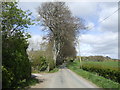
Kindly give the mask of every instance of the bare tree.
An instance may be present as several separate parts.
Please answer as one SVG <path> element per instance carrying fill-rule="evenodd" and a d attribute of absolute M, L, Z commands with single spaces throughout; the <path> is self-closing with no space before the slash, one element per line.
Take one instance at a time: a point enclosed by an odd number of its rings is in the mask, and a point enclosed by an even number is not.
<path fill-rule="evenodd" d="M 76 54 L 75 45 L 76 35 L 79 30 L 79 29 L 83 29 L 84 28 L 84 24 L 83 24 L 81 19 L 74 17 L 72 15 L 68 7 L 68 6 L 65 5 L 65 2 L 47 2 L 43 3 L 38 9 L 38 12 L 41 18 L 39 19 L 42 21 L 42 25 L 46 27 L 46 29 L 44 29 L 49 31 L 49 42 L 53 43 L 52 44 L 53 58 L 56 65 L 62 64 L 63 60 L 63 56 L 64 57 L 71 55 L 75 55 Z M 66 48 L 68 45 L 69 50 Z M 70 53 L 68 52 L 71 52 L 71 54 Z"/>

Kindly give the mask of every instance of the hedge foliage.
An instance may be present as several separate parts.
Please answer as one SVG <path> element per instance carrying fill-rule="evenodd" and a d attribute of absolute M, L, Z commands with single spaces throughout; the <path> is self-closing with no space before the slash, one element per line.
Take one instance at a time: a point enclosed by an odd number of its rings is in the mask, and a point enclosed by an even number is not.
<path fill-rule="evenodd" d="M 38 50 L 35 51 L 31 50 L 33 51 L 28 51 L 28 55 L 30 59 L 32 67 L 32 72 L 36 72 L 47 71 L 45 70 L 49 71 L 55 68 L 54 60 L 50 57 L 48 57 L 44 54 L 46 54 L 46 51 Z"/>
<path fill-rule="evenodd" d="M 39 56 L 35 57 L 34 55 L 34 58 L 33 58 L 31 63 L 34 70 L 41 72 L 39 71 L 45 71 L 47 69 L 48 65 L 46 58 L 43 56 Z"/>
<path fill-rule="evenodd" d="M 2 20 L 1 24 L 2 24 L 2 58 L 2 88 L 15 88 L 19 87 L 21 82 L 24 81 L 28 81 L 31 77 L 31 64 L 28 58 L 28 56 L 26 50 L 27 49 L 29 44 L 27 40 L 31 36 L 27 33 L 25 33 L 25 29 L 27 29 L 29 25 L 32 25 L 32 22 L 30 18 L 28 17 L 32 14 L 28 11 L 22 11 L 20 8 L 19 10 L 16 2 L 2 2 L 2 16 L 0 13 L 0 19 Z"/>
<path fill-rule="evenodd" d="M 111 89 L 109 90 L 114 89 L 112 90 L 116 89 L 114 90 L 119 90 L 120 86 L 119 88 L 120 84 L 111 80 L 105 78 L 101 76 L 97 75 L 94 73 L 87 71 L 84 70 L 79 68 L 79 62 L 69 62 L 67 65 L 67 67 L 79 75 L 88 80 L 89 80 L 99 87 L 101 88 L 105 88 L 102 90 L 106 89 L 105 90 L 109 89 L 107 90 Z"/>
<path fill-rule="evenodd" d="M 110 79 L 116 82 L 120 83 L 120 79 L 119 81 L 120 77 L 120 67 L 111 67 L 102 65 L 88 64 L 84 64 L 86 63 L 82 64 L 82 69 L 87 71 L 94 72 L 101 76 L 106 77 L 104 78 Z"/>

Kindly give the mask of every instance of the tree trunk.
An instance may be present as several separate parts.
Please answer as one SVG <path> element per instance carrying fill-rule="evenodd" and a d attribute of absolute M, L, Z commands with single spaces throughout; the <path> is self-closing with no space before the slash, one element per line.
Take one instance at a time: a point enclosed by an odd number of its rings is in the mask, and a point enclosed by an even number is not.
<path fill-rule="evenodd" d="M 58 42 L 54 40 L 53 47 L 53 58 L 55 66 L 57 65 L 57 58 L 59 54 L 60 48 L 60 42 Z M 59 59 L 58 58 L 58 60 L 59 60 Z"/>

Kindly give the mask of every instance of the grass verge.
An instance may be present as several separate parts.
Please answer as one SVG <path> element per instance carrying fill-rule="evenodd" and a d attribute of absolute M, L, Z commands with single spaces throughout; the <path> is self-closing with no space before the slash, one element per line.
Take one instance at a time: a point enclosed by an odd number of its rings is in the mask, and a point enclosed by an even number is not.
<path fill-rule="evenodd" d="M 85 71 L 81 69 L 79 69 L 79 67 L 78 63 L 74 62 L 71 63 L 71 62 L 67 64 L 67 67 L 79 75 L 88 80 L 92 82 L 98 86 L 98 87 L 105 88 L 119 88 L 119 90 L 120 90 L 120 84 L 113 81 L 105 78 L 92 73 L 87 71 Z"/>
<path fill-rule="evenodd" d="M 32 73 L 54 73 L 60 70 L 59 69 L 58 67 L 55 68 L 49 71 L 45 70 L 47 71 L 40 71 L 42 72 L 35 70 L 37 71 L 32 71 Z"/>
<path fill-rule="evenodd" d="M 54 73 L 58 71 L 59 69 L 58 68 L 54 68 L 54 69 L 48 72 L 49 73 Z"/>

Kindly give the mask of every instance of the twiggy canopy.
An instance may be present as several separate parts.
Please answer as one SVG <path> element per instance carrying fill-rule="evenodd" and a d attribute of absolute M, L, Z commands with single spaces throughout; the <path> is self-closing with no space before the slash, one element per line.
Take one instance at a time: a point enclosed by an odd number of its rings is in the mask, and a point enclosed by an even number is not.
<path fill-rule="evenodd" d="M 84 29 L 84 25 L 82 19 L 74 17 L 69 9 L 68 6 L 66 6 L 65 2 L 44 2 L 46 3 L 42 3 L 42 5 L 38 8 L 38 12 L 40 16 L 40 20 L 42 21 L 42 25 L 46 27 L 49 32 L 48 39 L 49 37 L 49 42 L 53 42 L 51 48 L 54 48 L 56 52 L 56 54 L 58 51 L 58 55 L 57 53 L 56 55 L 56 60 L 57 58 L 56 62 L 61 63 L 62 63 L 64 58 L 68 57 L 72 57 L 76 55 L 75 44 L 76 36 L 78 32 L 82 29 Z M 55 53 L 52 54 L 54 54 L 53 57 L 55 54 Z"/>

